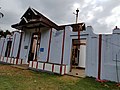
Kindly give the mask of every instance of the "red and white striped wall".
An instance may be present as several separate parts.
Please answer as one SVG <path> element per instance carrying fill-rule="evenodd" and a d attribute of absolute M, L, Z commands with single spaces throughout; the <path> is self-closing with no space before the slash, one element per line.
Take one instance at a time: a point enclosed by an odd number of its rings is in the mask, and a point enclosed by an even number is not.
<path fill-rule="evenodd" d="M 68 69 L 69 67 L 68 66 L 63 64 L 64 65 L 59 64 L 51 63 L 36 61 L 30 61 L 29 64 L 29 68 L 32 68 L 38 70 L 42 70 L 55 73 L 62 75 L 66 74 L 67 72 L 68 74 Z M 61 68 L 62 66 L 62 70 Z"/>
<path fill-rule="evenodd" d="M 26 60 L 21 59 L 18 59 L 18 63 L 17 60 L 17 58 L 4 57 L 2 55 L 0 61 L 1 62 L 9 64 L 16 64 L 17 65 L 22 64 L 26 64 L 28 63 L 24 61 Z"/>

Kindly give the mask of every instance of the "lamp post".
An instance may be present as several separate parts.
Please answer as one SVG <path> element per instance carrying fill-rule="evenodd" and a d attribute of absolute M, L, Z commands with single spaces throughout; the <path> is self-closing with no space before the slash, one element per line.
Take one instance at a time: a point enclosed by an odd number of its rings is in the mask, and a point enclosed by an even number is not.
<path fill-rule="evenodd" d="M 78 21 L 78 16 L 79 10 L 77 7 L 76 13 L 72 13 L 76 15 L 76 25 Z"/>
<path fill-rule="evenodd" d="M 76 25 L 78 20 L 78 15 L 79 11 L 77 7 L 76 14 Z"/>

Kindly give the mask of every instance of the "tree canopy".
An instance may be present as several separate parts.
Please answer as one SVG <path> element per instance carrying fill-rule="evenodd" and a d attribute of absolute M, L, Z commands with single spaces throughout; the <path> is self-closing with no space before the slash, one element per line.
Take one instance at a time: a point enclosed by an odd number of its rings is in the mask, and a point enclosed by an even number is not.
<path fill-rule="evenodd" d="M 11 32 L 8 30 L 5 31 L 5 33 L 2 29 L 0 32 L 0 39 L 2 37 L 6 37 L 7 35 L 11 35 Z"/>

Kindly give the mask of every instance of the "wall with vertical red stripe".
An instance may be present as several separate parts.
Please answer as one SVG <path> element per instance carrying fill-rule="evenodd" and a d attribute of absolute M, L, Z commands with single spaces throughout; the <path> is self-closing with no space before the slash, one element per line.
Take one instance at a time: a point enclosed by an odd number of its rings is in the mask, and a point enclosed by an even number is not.
<path fill-rule="evenodd" d="M 28 29 L 25 29 L 23 32 L 22 39 L 22 43 L 21 44 L 22 48 L 21 46 L 20 58 L 27 61 L 30 47 L 31 41 L 31 37 L 33 32 L 30 30 L 28 32 Z M 26 49 L 24 48 L 27 47 Z M 34 31 L 34 30 L 33 29 L 33 31 Z"/>
<path fill-rule="evenodd" d="M 19 49 L 20 36 L 20 32 L 14 32 L 13 39 L 14 42 L 15 40 L 14 44 L 14 46 L 12 42 L 12 47 L 10 48 L 13 48 L 13 52 L 12 56 L 15 57 L 17 57 L 18 47 Z M 16 35 L 16 36 L 15 37 L 15 35 Z M 12 49 L 11 50 L 12 52 Z"/>
<path fill-rule="evenodd" d="M 63 32 L 63 30 L 58 31 L 54 29 L 53 28 L 52 35 L 52 40 L 51 44 L 50 57 L 50 62 L 55 63 L 61 64 L 61 60 L 62 48 Z"/>
<path fill-rule="evenodd" d="M 87 76 L 93 76 L 97 78 L 98 76 L 98 54 L 99 40 L 99 36 L 93 33 L 92 31 L 93 31 L 92 27 L 87 27 L 87 32 L 88 30 L 87 34 L 88 33 L 86 45 L 86 68 L 85 72 Z"/>
<path fill-rule="evenodd" d="M 0 56 L 4 55 L 3 54 L 2 55 L 4 46 L 5 40 L 5 38 L 0 38 Z"/>
<path fill-rule="evenodd" d="M 38 60 L 39 62 L 39 60 L 42 61 L 46 62 L 47 60 L 48 54 L 48 50 L 49 44 L 50 34 L 51 28 L 47 29 L 41 30 L 41 39 L 40 48 L 43 48 L 44 50 L 42 53 L 39 49 Z M 52 43 L 52 38 L 51 41 Z M 50 44 L 50 46 L 51 46 L 51 45 Z M 51 48 L 50 49 L 51 51 Z"/>
<path fill-rule="evenodd" d="M 87 51 L 86 68 L 86 74 L 87 76 L 91 76 L 96 78 L 100 81 L 105 79 L 106 80 L 114 81 L 117 82 L 119 78 L 120 81 L 120 29 L 118 28 L 114 29 L 113 33 L 111 34 L 104 34 L 100 35 L 98 34 L 94 34 L 92 31 L 94 30 L 90 27 L 88 27 L 87 30 L 88 35 L 87 42 L 87 48 L 85 49 L 87 49 L 86 53 Z M 117 58 L 116 56 L 117 54 Z"/>

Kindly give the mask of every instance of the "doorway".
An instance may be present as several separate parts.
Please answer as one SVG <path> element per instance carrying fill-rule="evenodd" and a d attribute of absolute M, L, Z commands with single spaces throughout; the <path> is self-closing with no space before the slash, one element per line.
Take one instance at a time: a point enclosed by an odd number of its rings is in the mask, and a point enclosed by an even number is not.
<path fill-rule="evenodd" d="M 37 60 L 37 52 L 40 46 L 40 34 L 38 33 L 33 33 L 32 35 L 30 49 L 28 58 L 28 62 L 31 61 L 35 60 L 36 62 Z"/>
<path fill-rule="evenodd" d="M 79 52 L 80 46 L 78 45 L 73 45 L 72 50 L 72 60 L 71 58 L 72 67 L 77 67 L 79 63 L 79 54 L 80 50 Z"/>
<path fill-rule="evenodd" d="M 71 56 L 71 65 L 70 72 L 67 74 L 80 77 L 84 77 L 85 75 L 85 67 L 86 53 L 86 40 L 80 40 L 80 41 L 77 39 L 73 39 L 72 41 Z"/>
<path fill-rule="evenodd" d="M 5 53 L 5 57 L 9 57 L 10 56 L 10 52 L 12 44 L 12 41 L 8 41 L 7 43 L 7 47 Z"/>

